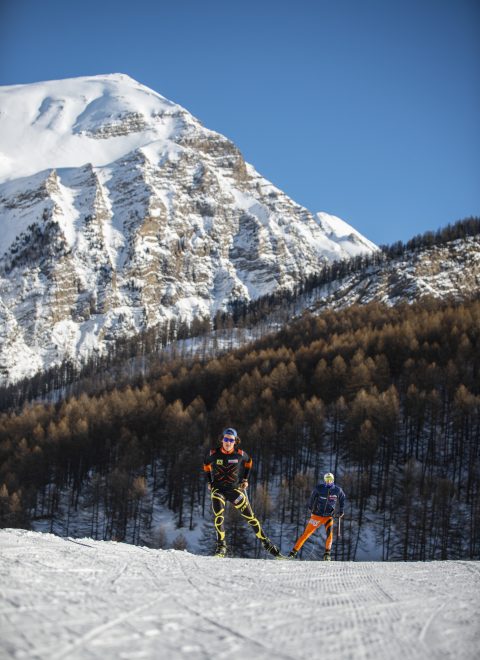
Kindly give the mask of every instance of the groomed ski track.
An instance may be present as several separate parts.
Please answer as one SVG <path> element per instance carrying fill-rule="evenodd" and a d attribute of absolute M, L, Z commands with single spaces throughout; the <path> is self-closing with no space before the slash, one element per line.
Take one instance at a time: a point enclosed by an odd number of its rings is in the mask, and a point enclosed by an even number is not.
<path fill-rule="evenodd" d="M 186 659 L 258 659 L 367 658 L 376 659 L 435 658 L 476 659 L 480 643 L 480 562 L 456 561 L 421 563 L 327 562 L 230 559 L 196 556 L 185 552 L 155 550 L 111 542 L 97 542 L 90 539 L 65 539 L 46 534 L 16 530 L 0 530 L 0 657 L 20 659 Z"/>

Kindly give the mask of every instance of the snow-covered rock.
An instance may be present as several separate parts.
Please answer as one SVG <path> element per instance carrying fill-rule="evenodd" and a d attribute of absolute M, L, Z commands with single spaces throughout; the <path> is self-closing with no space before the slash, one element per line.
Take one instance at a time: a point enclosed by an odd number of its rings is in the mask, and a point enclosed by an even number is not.
<path fill-rule="evenodd" d="M 0 530 L 0 574 L 2 578 L 0 618 L 0 656 L 7 658 L 35 658 L 39 660 L 144 658 L 195 659 L 296 659 L 322 657 L 326 647 L 331 658 L 384 658 L 388 660 L 450 658 L 470 660 L 478 656 L 480 608 L 480 561 L 414 562 L 344 562 L 274 561 L 204 557 L 172 550 L 155 550 L 118 543 L 59 537 L 20 530 Z"/>
<path fill-rule="evenodd" d="M 296 303 L 303 312 L 306 308 L 313 312 L 318 312 L 327 309 L 342 309 L 355 304 L 366 304 L 372 302 L 394 305 L 402 302 L 411 303 L 428 298 L 458 303 L 477 295 L 480 285 L 480 236 L 471 236 L 463 239 L 459 239 L 409 252 L 392 259 L 386 258 L 375 265 L 359 269 L 355 272 L 344 277 L 340 277 L 316 289 Z"/>
<path fill-rule="evenodd" d="M 189 321 L 195 316 L 210 316 L 233 300 L 249 300 L 293 285 L 328 262 L 375 250 L 375 246 L 338 218 L 322 213 L 314 216 L 257 173 L 230 140 L 206 128 L 186 110 L 123 74 L 114 74 L 0 88 L 0 379 L 6 383 L 61 362 L 64 358 L 82 359 L 97 351 L 104 351 L 107 343 L 173 318 Z"/>

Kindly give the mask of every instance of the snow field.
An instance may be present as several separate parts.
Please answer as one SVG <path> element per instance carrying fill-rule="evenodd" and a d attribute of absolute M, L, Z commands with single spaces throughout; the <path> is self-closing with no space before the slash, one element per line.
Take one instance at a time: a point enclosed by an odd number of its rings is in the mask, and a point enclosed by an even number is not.
<path fill-rule="evenodd" d="M 0 541 L 0 657 L 20 659 L 123 659 L 152 658 L 227 659 L 308 658 L 333 657 L 337 660 L 352 658 L 476 658 L 480 644 L 480 562 L 455 561 L 426 563 L 358 563 L 224 559 L 199 556 L 171 550 L 164 551 L 88 539 L 68 539 L 22 530 L 1 530 Z"/>

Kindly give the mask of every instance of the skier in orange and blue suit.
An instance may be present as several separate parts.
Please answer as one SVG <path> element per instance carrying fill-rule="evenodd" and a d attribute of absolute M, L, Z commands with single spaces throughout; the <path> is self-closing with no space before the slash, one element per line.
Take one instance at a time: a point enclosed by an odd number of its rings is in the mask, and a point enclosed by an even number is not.
<path fill-rule="evenodd" d="M 318 484 L 313 490 L 308 501 L 308 510 L 312 513 L 303 533 L 297 540 L 289 554 L 289 558 L 295 558 L 302 547 L 307 540 L 320 526 L 325 525 L 326 533 L 326 538 L 324 560 L 330 560 L 330 556 L 333 539 L 333 517 L 337 503 L 339 506 L 339 518 L 344 517 L 345 495 L 343 490 L 334 483 L 334 475 L 329 472 L 324 475 L 323 483 Z"/>

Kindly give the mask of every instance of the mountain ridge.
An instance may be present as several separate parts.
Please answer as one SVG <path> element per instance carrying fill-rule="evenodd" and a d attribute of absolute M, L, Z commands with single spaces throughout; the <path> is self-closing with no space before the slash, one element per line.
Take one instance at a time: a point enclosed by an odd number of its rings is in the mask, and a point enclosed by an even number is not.
<path fill-rule="evenodd" d="M 102 383 L 117 381 L 123 383 L 135 378 L 148 375 L 150 367 L 175 355 L 187 357 L 200 356 L 212 358 L 268 335 L 274 337 L 276 332 L 307 312 L 317 316 L 326 310 L 340 311 L 353 305 L 367 305 L 372 302 L 394 306 L 400 303 L 412 304 L 423 300 L 428 306 L 434 299 L 456 304 L 478 298 L 478 286 L 480 282 L 480 218 L 470 218 L 440 230 L 416 236 L 405 244 L 399 242 L 378 252 L 326 266 L 319 272 L 299 283 L 293 291 L 282 290 L 246 303 L 235 303 L 224 312 L 218 313 L 213 321 L 197 319 L 190 325 L 182 323 L 152 327 L 127 339 L 101 359 L 97 355 L 78 366 L 68 361 L 32 381 L 25 379 L 17 383 L 17 395 L 10 389 L 3 391 L 7 408 L 20 396 L 20 401 L 41 398 L 41 391 L 49 401 L 58 395 L 82 391 L 81 380 L 94 374 Z M 56 394 L 52 390 L 62 389 Z M 66 376 L 59 379 L 59 373 Z"/>
<path fill-rule="evenodd" d="M 1 112 L 0 201 L 1 234 L 0 245 L 0 375 L 8 383 L 69 359 L 82 361 L 92 354 L 105 352 L 108 343 L 172 318 L 190 322 L 195 317 L 211 317 L 234 300 L 250 300 L 282 288 L 293 288 L 297 282 L 326 263 L 378 248 L 334 216 L 315 216 L 258 174 L 229 139 L 202 126 L 189 112 L 121 73 L 0 88 Z"/>

